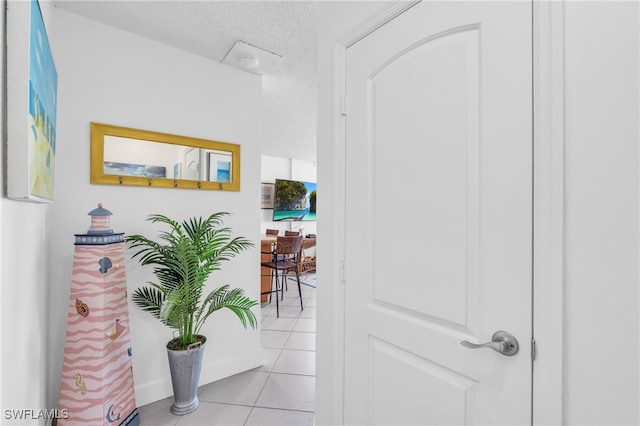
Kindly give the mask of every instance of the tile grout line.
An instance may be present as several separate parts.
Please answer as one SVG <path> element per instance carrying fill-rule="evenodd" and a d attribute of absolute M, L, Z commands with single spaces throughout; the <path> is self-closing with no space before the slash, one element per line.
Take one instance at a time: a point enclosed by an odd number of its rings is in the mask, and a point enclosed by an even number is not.
<path fill-rule="evenodd" d="M 315 352 L 315 348 L 313 351 L 309 350 L 286 349 L 286 346 L 289 341 L 300 318 L 301 318 L 299 313 L 296 317 L 290 317 L 296 320 L 291 330 L 287 331 L 288 335 L 283 344 L 281 349 L 279 348 L 280 351 L 271 369 L 268 373 L 267 379 L 260 392 L 252 408 L 251 413 L 255 407 L 268 409 L 281 410 L 300 412 L 311 413 L 315 413 L 315 409 L 312 411 L 300 410 L 296 410 L 272 407 L 261 406 L 257 405 L 257 403 L 264 390 L 269 379 L 273 374 L 288 375 L 293 376 L 316 377 L 315 373 L 312 375 L 293 373 L 284 373 L 278 372 L 274 373 L 273 369 L 274 369 L 284 350 L 288 350 L 304 352 Z M 305 319 L 313 319 L 315 322 L 315 318 L 302 318 Z"/>
<path fill-rule="evenodd" d="M 292 331 L 288 331 L 289 334 L 285 340 L 281 348 L 279 348 L 279 353 L 275 360 L 274 359 L 273 365 L 268 371 L 267 379 L 266 379 L 251 408 L 249 415 L 243 424 L 243 426 L 247 423 L 255 407 L 262 408 L 268 408 L 266 407 L 261 407 L 257 405 L 257 403 L 261 396 L 272 374 L 274 368 L 281 356 L 285 346 L 289 339 Z"/>

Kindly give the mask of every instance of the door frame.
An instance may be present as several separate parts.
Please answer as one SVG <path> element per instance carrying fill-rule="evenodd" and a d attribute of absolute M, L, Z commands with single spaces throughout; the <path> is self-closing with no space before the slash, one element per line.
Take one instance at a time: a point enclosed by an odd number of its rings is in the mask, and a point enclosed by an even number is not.
<path fill-rule="evenodd" d="M 533 39 L 533 148 L 533 286 L 532 291 L 533 309 L 532 334 L 535 338 L 535 361 L 532 370 L 532 425 L 563 424 L 563 270 L 564 228 L 564 1 L 532 0 Z M 338 38 L 333 43 L 332 119 L 331 146 L 332 172 L 327 197 L 332 208 L 326 219 L 332 224 L 325 228 L 330 234 L 323 244 L 326 260 L 319 268 L 322 279 L 331 284 L 322 288 L 323 300 L 331 300 L 331 304 L 323 305 L 317 330 L 320 344 L 331 342 L 333 347 L 322 351 L 317 363 L 318 389 L 318 408 L 323 411 L 321 421 L 332 424 L 344 424 L 344 338 L 345 316 L 344 271 L 348 266 L 345 260 L 345 139 L 346 122 L 345 114 L 348 109 L 348 100 L 345 96 L 346 88 L 346 57 L 348 48 L 421 1 L 393 2 L 384 5 L 379 11 Z"/>
<path fill-rule="evenodd" d="M 533 335 L 536 341 L 536 357 L 533 365 L 532 424 L 537 425 L 563 424 L 563 396 L 564 314 L 563 305 L 564 283 L 564 173 L 565 169 L 564 156 L 564 56 L 564 0 L 533 0 L 533 150 L 534 172 L 533 207 Z"/>

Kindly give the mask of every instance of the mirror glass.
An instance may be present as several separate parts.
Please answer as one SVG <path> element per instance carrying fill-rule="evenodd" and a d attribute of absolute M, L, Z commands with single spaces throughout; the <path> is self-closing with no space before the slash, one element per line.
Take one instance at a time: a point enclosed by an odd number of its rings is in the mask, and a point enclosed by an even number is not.
<path fill-rule="evenodd" d="M 91 123 L 91 183 L 125 185 L 150 186 L 238 191 L 240 187 L 240 149 L 239 145 L 210 140 L 201 139 L 96 123 Z"/>

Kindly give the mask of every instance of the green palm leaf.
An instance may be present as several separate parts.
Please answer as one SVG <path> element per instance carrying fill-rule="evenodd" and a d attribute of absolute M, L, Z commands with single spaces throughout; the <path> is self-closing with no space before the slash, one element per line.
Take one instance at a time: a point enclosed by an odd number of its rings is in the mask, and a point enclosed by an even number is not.
<path fill-rule="evenodd" d="M 254 329 L 257 323 L 251 308 L 257 305 L 257 301 L 245 297 L 242 289 L 229 290 L 229 285 L 221 286 L 210 293 L 202 300 L 205 285 L 212 272 L 220 269 L 223 263 L 230 260 L 242 251 L 252 247 L 254 243 L 242 237 L 232 237 L 231 229 L 223 226 L 223 219 L 230 213 L 216 212 L 206 218 L 196 217 L 179 222 L 159 214 L 151 215 L 148 220 L 166 227 L 158 233 L 158 240 L 155 241 L 141 235 L 126 236 L 125 240 L 133 251 L 132 258 L 137 260 L 143 266 L 151 265 L 158 282 L 136 290 L 132 298 L 133 302 L 142 309 L 150 313 L 164 324 L 178 331 L 182 344 L 187 345 L 196 341 L 196 336 L 208 317 L 214 312 L 223 308 L 229 309 L 236 314 L 245 328 L 249 325 Z"/>

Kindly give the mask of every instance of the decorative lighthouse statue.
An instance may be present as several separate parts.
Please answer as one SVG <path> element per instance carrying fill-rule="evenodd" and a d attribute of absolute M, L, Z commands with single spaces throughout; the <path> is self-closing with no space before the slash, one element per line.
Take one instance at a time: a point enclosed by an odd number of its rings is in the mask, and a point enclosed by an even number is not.
<path fill-rule="evenodd" d="M 69 303 L 59 407 L 65 415 L 57 420 L 58 425 L 88 426 L 111 425 L 139 425 L 139 418 L 136 409 L 132 368 L 132 354 L 130 341 L 123 233 L 115 233 L 110 228 L 110 217 L 112 213 L 98 204 L 98 208 L 91 211 L 91 226 L 86 234 L 76 234 L 71 289 Z"/>

